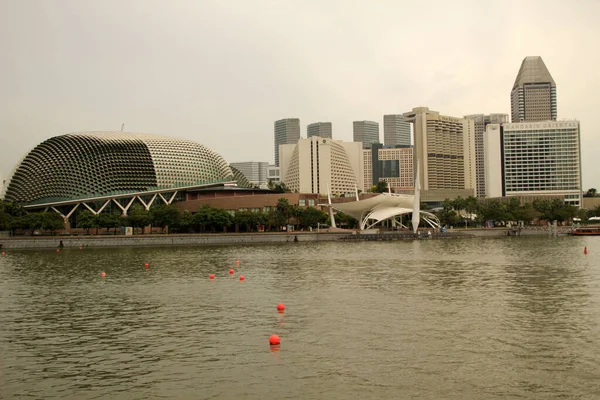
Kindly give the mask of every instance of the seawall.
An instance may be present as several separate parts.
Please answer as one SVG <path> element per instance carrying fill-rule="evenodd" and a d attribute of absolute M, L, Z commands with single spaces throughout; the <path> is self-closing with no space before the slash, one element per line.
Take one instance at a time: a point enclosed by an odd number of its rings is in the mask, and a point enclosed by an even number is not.
<path fill-rule="evenodd" d="M 241 234 L 209 234 L 179 235 L 175 234 L 165 235 L 107 236 L 65 236 L 43 237 L 24 237 L 0 238 L 1 249 L 40 249 L 57 248 L 62 240 L 64 248 L 95 247 L 128 247 L 202 245 L 224 245 L 257 244 L 296 242 L 325 242 L 336 241 L 352 233 L 300 233 L 263 233 Z"/>
<path fill-rule="evenodd" d="M 74 236 L 0 237 L 0 249 L 42 249 L 57 248 L 62 240 L 64 248 L 94 247 L 103 248 L 119 247 L 172 246 L 184 246 L 258 244 L 265 244 L 299 242 L 319 242 L 350 241 L 383 240 L 408 240 L 491 237 L 524 236 L 548 236 L 552 234 L 548 229 L 523 229 L 517 233 L 512 230 L 504 228 L 496 228 L 494 229 L 470 229 L 464 230 L 456 229 L 445 234 L 435 233 L 431 236 L 423 235 L 416 237 L 409 233 L 390 232 L 378 234 L 377 237 L 367 234 L 356 234 L 350 231 L 342 232 L 332 232 L 256 233 L 220 234 L 171 234 L 167 235 L 103 236 Z M 565 234 L 566 231 L 559 230 L 558 234 Z"/>

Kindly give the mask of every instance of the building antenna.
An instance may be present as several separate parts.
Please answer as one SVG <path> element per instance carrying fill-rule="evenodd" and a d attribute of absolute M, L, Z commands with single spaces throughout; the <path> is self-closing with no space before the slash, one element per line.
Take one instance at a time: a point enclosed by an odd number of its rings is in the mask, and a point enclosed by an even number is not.
<path fill-rule="evenodd" d="M 124 129 L 124 123 L 122 123 L 121 130 L 122 133 Z"/>

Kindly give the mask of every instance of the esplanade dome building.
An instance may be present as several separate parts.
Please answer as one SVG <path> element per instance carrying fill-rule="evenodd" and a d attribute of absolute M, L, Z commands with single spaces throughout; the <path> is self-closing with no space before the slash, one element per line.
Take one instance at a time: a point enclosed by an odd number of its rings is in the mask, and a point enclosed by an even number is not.
<path fill-rule="evenodd" d="M 52 137 L 36 146 L 18 163 L 9 177 L 4 188 L 3 198 L 8 201 L 16 202 L 28 207 L 54 207 L 82 202 L 98 203 L 114 201 L 125 212 L 130 198 L 139 198 L 144 204 L 158 197 L 167 203 L 171 202 L 178 192 L 226 184 L 235 184 L 234 172 L 221 155 L 194 141 L 154 135 L 120 132 L 78 132 Z"/>

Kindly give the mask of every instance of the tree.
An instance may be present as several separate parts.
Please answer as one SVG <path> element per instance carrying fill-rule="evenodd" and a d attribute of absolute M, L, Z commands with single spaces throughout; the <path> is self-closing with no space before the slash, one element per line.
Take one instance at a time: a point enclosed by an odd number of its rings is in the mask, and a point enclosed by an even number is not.
<path fill-rule="evenodd" d="M 3 231 L 10 230 L 14 219 L 14 217 L 9 214 L 2 209 L 0 211 L 0 231 Z"/>
<path fill-rule="evenodd" d="M 334 219 L 335 217 L 336 222 L 340 227 L 344 226 L 350 229 L 355 228 L 357 227 L 358 223 L 356 219 L 351 216 L 340 211 L 336 213 Z"/>
<path fill-rule="evenodd" d="M 584 195 L 584 197 L 595 197 L 597 193 L 597 190 L 594 188 L 589 188 Z"/>
<path fill-rule="evenodd" d="M 90 229 L 99 226 L 98 223 L 99 222 L 97 216 L 90 211 L 86 209 L 78 213 L 77 218 L 77 227 L 86 229 L 86 232 L 89 234 Z"/>
<path fill-rule="evenodd" d="M 138 204 L 134 204 L 130 209 L 127 218 L 127 222 L 134 228 L 138 227 L 142 228 L 142 234 L 143 232 L 143 227 L 151 224 L 151 217 L 148 211 L 142 205 Z"/>
<path fill-rule="evenodd" d="M 279 215 L 278 219 L 279 225 L 281 225 L 288 224 L 290 216 L 291 216 L 292 209 L 290 204 L 288 200 L 284 198 L 280 198 L 279 200 L 278 198 L 277 204 L 275 207 L 276 210 Z"/>
<path fill-rule="evenodd" d="M 185 210 L 180 214 L 180 218 L 177 221 L 173 226 L 174 229 L 179 232 L 188 232 L 193 226 L 193 215 L 190 211 L 186 210 Z"/>
<path fill-rule="evenodd" d="M 476 197 L 472 196 L 470 196 L 465 200 L 465 204 L 464 209 L 467 213 L 472 214 L 477 214 L 479 211 L 479 203 Z"/>
<path fill-rule="evenodd" d="M 113 228 L 113 234 L 116 234 L 116 229 L 121 226 L 123 222 L 121 216 L 117 213 L 102 213 L 98 215 L 98 223 L 99 227 L 107 229 Z"/>
<path fill-rule="evenodd" d="M 226 231 L 227 227 L 232 224 L 232 217 L 230 213 L 226 210 L 217 208 L 213 208 L 213 213 L 212 211 L 210 225 L 213 232 L 216 230 L 221 229 L 222 231 Z M 257 214 L 256 212 L 251 214 Z"/>
<path fill-rule="evenodd" d="M 65 223 L 62 217 L 58 214 L 54 212 L 42 212 L 40 216 L 42 223 L 42 228 L 46 230 L 50 230 L 53 236 L 57 230 L 64 229 Z"/>
<path fill-rule="evenodd" d="M 299 224 L 306 228 L 311 227 L 315 228 L 320 224 L 325 224 L 328 219 L 328 215 L 324 212 L 313 207 L 308 207 L 305 209 L 300 211 L 299 220 Z"/>
<path fill-rule="evenodd" d="M 277 193 L 285 193 L 290 192 L 290 191 L 285 184 L 286 183 L 281 182 L 277 182 L 272 180 L 270 180 L 267 187 Z"/>
<path fill-rule="evenodd" d="M 370 191 L 374 193 L 383 193 L 388 192 L 388 185 L 386 181 L 378 181 L 375 185 L 371 187 Z"/>
<path fill-rule="evenodd" d="M 180 210 L 176 207 L 172 205 L 165 205 L 161 204 L 152 208 L 150 211 L 150 217 L 153 225 L 161 228 L 161 231 L 163 231 L 165 227 L 170 226 L 176 224 L 179 219 L 181 214 Z"/>

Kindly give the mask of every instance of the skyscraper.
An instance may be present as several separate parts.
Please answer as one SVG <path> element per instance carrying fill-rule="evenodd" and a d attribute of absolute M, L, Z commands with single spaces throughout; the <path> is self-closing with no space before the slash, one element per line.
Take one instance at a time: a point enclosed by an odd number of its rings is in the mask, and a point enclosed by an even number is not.
<path fill-rule="evenodd" d="M 263 162 L 250 161 L 246 162 L 241 162 L 231 163 L 230 165 L 240 171 L 246 178 L 250 184 L 261 186 L 265 186 L 268 182 L 267 170 L 269 165 L 268 162 Z"/>
<path fill-rule="evenodd" d="M 280 120 L 274 122 L 274 156 L 275 166 L 279 167 L 279 146 L 285 144 L 296 144 L 300 138 L 300 120 L 297 118 L 289 118 Z"/>
<path fill-rule="evenodd" d="M 318 122 L 307 125 L 307 138 L 315 136 L 326 138 L 332 138 L 332 122 Z"/>
<path fill-rule="evenodd" d="M 363 149 L 364 192 L 368 191 L 375 184 L 380 181 L 386 181 L 388 186 L 394 190 L 412 189 L 414 186 L 414 174 L 413 151 L 412 146 L 397 146 L 393 148 L 384 148 L 381 143 L 372 144 L 371 149 Z"/>
<path fill-rule="evenodd" d="M 372 143 L 379 143 L 379 125 L 376 121 L 353 121 L 353 142 L 363 142 L 363 148 L 370 148 Z"/>
<path fill-rule="evenodd" d="M 445 116 L 426 107 L 418 107 L 404 114 L 414 125 L 415 147 L 415 163 L 418 163 L 420 188 L 425 191 L 438 191 L 440 196 L 451 198 L 458 196 L 464 196 L 474 195 L 476 178 L 475 171 L 475 155 L 474 122 L 470 119 Z"/>
<path fill-rule="evenodd" d="M 500 124 L 508 122 L 508 115 L 504 114 L 491 114 L 487 115 L 481 114 L 466 115 L 465 117 L 474 121 L 475 135 L 475 152 L 476 186 L 476 197 L 485 197 L 485 165 L 484 142 L 484 135 L 486 131 L 486 126 L 489 124 Z"/>
<path fill-rule="evenodd" d="M 486 139 L 486 172 L 488 176 L 487 189 L 489 196 L 522 196 L 562 195 L 566 203 L 579 207 L 581 203 L 581 169 L 580 128 L 578 120 L 568 121 L 546 121 L 526 123 L 510 123 L 499 125 L 489 124 Z"/>
<path fill-rule="evenodd" d="M 402 114 L 393 114 L 391 115 L 384 115 L 384 145 L 387 147 L 394 147 L 398 145 L 407 146 L 411 146 L 411 136 L 410 123 Z"/>
<path fill-rule="evenodd" d="M 511 92 L 511 122 L 538 121 L 557 120 L 557 102 L 556 85 L 541 57 L 537 56 L 527 57 L 523 60 Z"/>
<path fill-rule="evenodd" d="M 363 188 L 363 155 L 361 143 L 339 141 L 317 137 L 305 138 L 292 145 L 282 145 L 280 149 L 280 173 L 281 181 L 285 183 L 289 190 L 304 193 L 316 193 L 325 194 L 329 192 L 335 195 L 355 193 L 355 188 Z"/>

